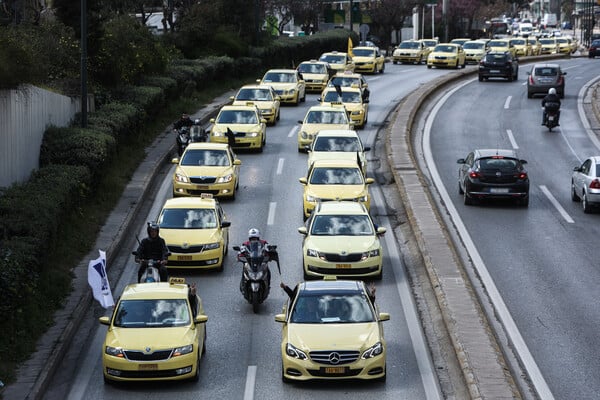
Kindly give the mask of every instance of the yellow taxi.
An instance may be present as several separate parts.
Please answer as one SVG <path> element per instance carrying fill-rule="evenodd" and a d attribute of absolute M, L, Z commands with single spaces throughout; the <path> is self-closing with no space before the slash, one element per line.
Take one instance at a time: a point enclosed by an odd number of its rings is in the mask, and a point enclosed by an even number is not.
<path fill-rule="evenodd" d="M 327 62 L 333 70 L 337 72 L 344 71 L 355 71 L 355 64 L 352 58 L 348 53 L 344 52 L 333 51 L 331 52 L 325 52 L 319 57 L 319 61 Z"/>
<path fill-rule="evenodd" d="M 510 39 L 493 39 L 488 42 L 488 50 L 491 52 L 504 52 L 509 51 L 515 58 L 516 54 L 516 50 Z"/>
<path fill-rule="evenodd" d="M 350 129 L 354 126 L 348 117 L 347 112 L 343 104 L 336 104 L 334 105 L 323 106 L 319 105 L 310 107 L 303 120 L 299 120 L 298 123 L 302 124 L 297 136 L 298 138 L 298 151 L 301 152 L 305 151 L 305 147 L 311 144 L 315 136 L 320 130 L 327 129 Z"/>
<path fill-rule="evenodd" d="M 467 63 L 473 63 L 478 64 L 486 53 L 487 51 L 487 47 L 485 42 L 480 40 L 472 40 L 465 42 L 462 46 L 465 53 L 465 59 Z"/>
<path fill-rule="evenodd" d="M 511 44 L 513 45 L 515 49 L 515 53 L 517 57 L 522 56 L 529 56 L 533 53 L 532 52 L 531 46 L 528 41 L 527 38 L 517 37 L 519 38 L 514 38 L 510 39 Z"/>
<path fill-rule="evenodd" d="M 321 105 L 328 105 L 343 104 L 345 107 L 350 119 L 356 128 L 363 128 L 367 122 L 368 118 L 368 106 L 369 100 L 363 100 L 361 88 L 357 87 L 339 87 L 339 93 L 337 88 L 330 88 L 325 89 L 320 97 Z"/>
<path fill-rule="evenodd" d="M 457 68 L 461 67 L 464 68 L 466 64 L 466 57 L 465 52 L 461 45 L 453 43 L 444 43 L 436 45 L 429 55 L 427 61 L 427 68 L 438 67 L 452 67 Z"/>
<path fill-rule="evenodd" d="M 468 41 L 472 40 L 469 38 L 455 38 L 450 41 L 450 43 L 457 44 L 461 46 Z"/>
<path fill-rule="evenodd" d="M 282 324 L 281 356 L 282 360 L 282 382 L 337 379 L 386 381 L 386 343 L 382 322 L 390 320 L 390 315 L 379 311 L 369 288 L 360 280 L 339 280 L 328 277 L 323 280 L 299 283 L 294 290 L 296 295 L 283 305 L 282 313 L 275 315 L 275 321 Z"/>
<path fill-rule="evenodd" d="M 569 37 L 557 37 L 556 39 L 558 46 L 558 52 L 564 54 L 569 54 L 573 52 L 573 48 L 572 41 Z"/>
<path fill-rule="evenodd" d="M 227 144 L 208 142 L 196 142 L 188 145 L 181 157 L 172 159 L 172 163 L 177 165 L 173 177 L 173 196 L 200 196 L 204 193 L 208 193 L 214 196 L 226 197 L 234 199 L 239 185 L 240 167 L 242 163 Z"/>
<path fill-rule="evenodd" d="M 370 146 L 364 146 L 355 130 L 349 129 L 347 130 L 322 130 L 318 132 L 311 146 L 307 146 L 308 158 L 308 168 L 317 160 L 329 159 L 332 160 L 343 159 L 354 160 L 354 162 L 358 162 L 364 175 L 367 170 L 367 160 L 365 152 L 370 151 Z"/>
<path fill-rule="evenodd" d="M 528 37 L 527 40 L 530 46 L 531 50 L 531 55 L 536 56 L 534 55 L 539 55 L 541 50 L 541 45 L 536 37 Z"/>
<path fill-rule="evenodd" d="M 171 282 L 165 282 L 130 284 L 124 288 L 111 316 L 100 317 L 99 322 L 108 327 L 102 347 L 102 368 L 105 382 L 147 381 L 186 380 L 197 381 L 199 377 L 199 366 L 201 358 L 206 349 L 206 324 L 207 320 L 201 299 L 185 282 L 184 278 L 171 278 Z"/>
<path fill-rule="evenodd" d="M 368 210 L 370 206 L 371 197 L 368 186 L 374 182 L 374 178 L 366 178 L 360 165 L 356 159 L 322 159 L 313 161 L 309 167 L 307 176 L 299 179 L 300 183 L 304 186 L 303 195 L 303 216 L 305 221 L 315 209 L 316 204 L 321 201 L 339 200 L 356 201 L 363 203 Z"/>
<path fill-rule="evenodd" d="M 271 69 L 264 74 L 263 78 L 257 81 L 257 83 L 271 86 L 280 98 L 281 103 L 290 103 L 296 105 L 300 102 L 304 102 L 306 97 L 306 84 L 299 72 L 295 69 Z"/>
<path fill-rule="evenodd" d="M 362 92 L 363 100 L 368 100 L 370 92 L 368 88 L 368 84 L 362 74 L 349 71 L 345 71 L 341 72 L 337 72 L 328 82 L 327 87 L 333 87 L 337 86 L 344 87 L 359 87 Z"/>
<path fill-rule="evenodd" d="M 376 47 L 361 46 L 352 48 L 353 59 L 355 66 L 354 72 L 365 73 L 370 73 L 374 74 L 379 73 L 384 73 L 385 67 L 385 57 L 380 52 L 379 48 Z"/>
<path fill-rule="evenodd" d="M 262 118 L 266 119 L 268 124 L 274 125 L 280 118 L 280 98 L 271 86 L 265 85 L 243 85 L 238 91 L 236 95 L 230 98 L 232 101 L 232 105 L 246 105 L 250 103 L 254 104 L 259 108 Z"/>
<path fill-rule="evenodd" d="M 249 102 L 245 105 L 226 105 L 221 108 L 216 118 L 211 118 L 209 122 L 213 124 L 210 130 L 210 141 L 216 143 L 222 143 L 229 144 L 236 149 L 254 150 L 261 153 L 266 143 L 266 126 L 267 120 L 262 117 L 261 113 L 256 104 Z"/>
<path fill-rule="evenodd" d="M 297 69 L 305 82 L 306 90 L 312 92 L 320 92 L 327 86 L 330 76 L 333 72 L 327 62 L 314 60 L 304 61 L 298 65 Z"/>
<path fill-rule="evenodd" d="M 200 198 L 196 197 L 186 198 L 172 198 L 167 200 L 163 206 L 158 218 L 158 223 L 160 227 L 160 233 L 170 250 L 167 266 L 177 268 L 194 268 L 223 270 L 224 259 L 228 251 L 230 222 L 226 220 L 226 216 L 219 202 L 209 194 L 203 194 Z"/>
<path fill-rule="evenodd" d="M 558 45 L 556 38 L 541 38 L 538 40 L 540 44 L 540 54 L 557 54 L 559 50 Z"/>
<path fill-rule="evenodd" d="M 438 43 L 439 43 L 437 39 L 421 39 L 421 40 L 426 47 L 429 48 L 429 52 L 433 51 L 433 50 Z"/>
<path fill-rule="evenodd" d="M 401 42 L 399 46 L 395 48 L 392 54 L 392 60 L 393 64 L 402 63 L 415 63 L 420 64 L 425 63 L 431 50 L 422 40 L 407 40 Z"/>
<path fill-rule="evenodd" d="M 359 202 L 347 201 L 320 201 L 305 226 L 298 228 L 299 233 L 304 236 L 303 245 L 303 255 L 304 275 L 305 279 L 318 278 L 328 275 L 332 275 L 356 278 L 367 278 L 381 279 L 383 271 L 383 250 L 379 237 L 386 233 L 386 228 L 376 226 L 372 220 L 365 205 Z"/>

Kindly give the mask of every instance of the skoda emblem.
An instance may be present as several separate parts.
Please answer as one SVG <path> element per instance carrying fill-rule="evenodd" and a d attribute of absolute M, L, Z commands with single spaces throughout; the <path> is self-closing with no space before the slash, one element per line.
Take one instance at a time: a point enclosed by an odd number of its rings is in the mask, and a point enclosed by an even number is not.
<path fill-rule="evenodd" d="M 181 247 L 184 249 L 188 249 L 189 247 L 189 243 L 183 243 Z"/>
<path fill-rule="evenodd" d="M 340 357 L 339 353 L 335 352 L 331 352 L 329 356 L 329 362 L 334 365 L 339 363 L 340 361 Z"/>
<path fill-rule="evenodd" d="M 348 254 L 347 253 L 346 251 L 341 251 L 341 253 L 340 254 L 344 256 Z"/>
<path fill-rule="evenodd" d="M 151 347 L 146 347 L 145 350 L 146 353 L 150 353 L 151 351 Z"/>

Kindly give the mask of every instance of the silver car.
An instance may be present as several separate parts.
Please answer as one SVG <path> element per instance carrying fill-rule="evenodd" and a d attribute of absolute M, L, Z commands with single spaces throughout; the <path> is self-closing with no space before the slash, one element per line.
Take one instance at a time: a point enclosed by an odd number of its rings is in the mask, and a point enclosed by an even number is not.
<path fill-rule="evenodd" d="M 571 183 L 571 196 L 573 201 L 581 201 L 584 213 L 590 213 L 593 207 L 600 206 L 600 156 L 595 156 L 585 160 L 582 165 L 574 168 Z"/>

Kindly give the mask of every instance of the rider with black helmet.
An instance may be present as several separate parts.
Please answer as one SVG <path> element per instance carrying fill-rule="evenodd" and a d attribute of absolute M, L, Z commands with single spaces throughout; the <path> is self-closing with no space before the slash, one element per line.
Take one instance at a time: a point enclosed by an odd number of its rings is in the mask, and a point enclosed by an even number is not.
<path fill-rule="evenodd" d="M 161 262 L 158 266 L 161 281 L 165 282 L 168 281 L 168 272 L 166 267 L 169 251 L 166 243 L 163 238 L 159 236 L 159 225 L 154 222 L 149 222 L 147 228 L 148 237 L 142 239 L 137 250 L 135 261 L 140 264 L 138 272 L 138 282 L 140 281 L 147 264 L 147 260 L 158 260 Z"/>

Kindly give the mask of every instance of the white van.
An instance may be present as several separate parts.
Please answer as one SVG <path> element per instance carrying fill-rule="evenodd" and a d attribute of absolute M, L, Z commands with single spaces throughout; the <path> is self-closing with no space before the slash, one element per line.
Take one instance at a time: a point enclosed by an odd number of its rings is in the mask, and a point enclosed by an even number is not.
<path fill-rule="evenodd" d="M 527 23 L 521 22 L 519 25 L 518 35 L 523 37 L 527 37 L 532 34 L 533 30 L 533 24 L 531 23 Z"/>
<path fill-rule="evenodd" d="M 558 23 L 556 14 L 552 13 L 545 13 L 543 19 L 542 18 L 542 23 L 545 28 L 554 28 L 558 26 Z"/>

